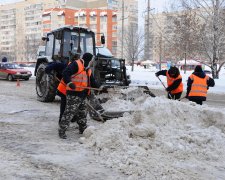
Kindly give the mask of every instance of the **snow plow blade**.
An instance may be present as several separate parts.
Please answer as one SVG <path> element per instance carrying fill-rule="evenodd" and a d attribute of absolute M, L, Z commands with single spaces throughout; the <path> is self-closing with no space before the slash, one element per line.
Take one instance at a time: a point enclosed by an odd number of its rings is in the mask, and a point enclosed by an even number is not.
<path fill-rule="evenodd" d="M 116 118 L 123 117 L 124 113 L 131 113 L 135 111 L 120 111 L 112 112 L 114 111 L 110 112 L 105 111 L 105 112 L 102 113 L 101 116 L 104 120 L 104 121 L 109 120 Z M 99 116 L 94 116 L 91 118 L 95 119 L 93 120 L 102 121 L 100 117 L 99 119 Z"/>

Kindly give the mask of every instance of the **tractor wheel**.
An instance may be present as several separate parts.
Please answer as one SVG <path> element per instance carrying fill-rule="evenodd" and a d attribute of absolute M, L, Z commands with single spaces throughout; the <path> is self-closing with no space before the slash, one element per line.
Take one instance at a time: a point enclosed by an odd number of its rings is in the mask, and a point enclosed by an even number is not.
<path fill-rule="evenodd" d="M 45 72 L 46 64 L 42 64 L 44 63 L 40 64 L 37 70 L 36 77 L 36 87 L 37 99 L 42 102 L 50 102 L 54 101 L 56 95 L 57 81 L 55 79 L 54 75 L 46 74 Z"/>

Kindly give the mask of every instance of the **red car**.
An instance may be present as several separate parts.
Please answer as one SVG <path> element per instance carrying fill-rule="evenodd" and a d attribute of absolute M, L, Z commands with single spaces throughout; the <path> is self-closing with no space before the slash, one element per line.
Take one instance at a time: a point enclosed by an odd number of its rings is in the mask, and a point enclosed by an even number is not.
<path fill-rule="evenodd" d="M 18 65 L 14 63 L 11 63 L 3 62 L 1 63 L 0 64 L 0 78 L 3 79 L 8 79 L 9 81 L 13 81 L 15 79 L 20 79 L 29 80 L 29 79 L 32 75 L 31 71 L 24 69 Z"/>

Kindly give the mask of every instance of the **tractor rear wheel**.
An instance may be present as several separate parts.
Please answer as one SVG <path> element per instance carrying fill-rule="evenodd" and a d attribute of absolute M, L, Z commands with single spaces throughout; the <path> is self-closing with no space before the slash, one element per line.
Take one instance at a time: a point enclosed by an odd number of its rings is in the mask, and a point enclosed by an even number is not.
<path fill-rule="evenodd" d="M 43 63 L 41 64 L 40 64 L 37 70 L 36 77 L 36 87 L 37 99 L 42 102 L 50 102 L 54 101 L 56 94 L 57 84 L 58 84 L 56 80 L 55 81 L 55 76 L 50 74 L 46 74 L 45 70 L 46 66 L 47 65 Z"/>

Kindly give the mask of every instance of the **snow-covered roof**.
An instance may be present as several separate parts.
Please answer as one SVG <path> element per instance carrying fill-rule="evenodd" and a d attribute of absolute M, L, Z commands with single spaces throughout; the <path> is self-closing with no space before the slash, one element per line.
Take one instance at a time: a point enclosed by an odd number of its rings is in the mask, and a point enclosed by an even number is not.
<path fill-rule="evenodd" d="M 59 11 L 57 15 L 59 16 L 64 14 L 64 11 Z"/>
<path fill-rule="evenodd" d="M 100 13 L 100 16 L 106 16 L 108 14 L 106 13 L 108 12 L 104 11 Z"/>
<path fill-rule="evenodd" d="M 81 16 L 87 15 L 86 14 L 86 12 L 84 11 L 79 11 L 77 12 L 76 12 L 74 16 L 76 17 Z"/>
<path fill-rule="evenodd" d="M 145 60 L 147 61 L 141 61 L 141 63 L 142 65 L 155 64 L 155 62 L 150 60 Z"/>
<path fill-rule="evenodd" d="M 90 16 L 95 16 L 96 15 L 96 11 L 91 11 L 90 14 Z"/>
<path fill-rule="evenodd" d="M 45 13 L 44 11 L 42 15 L 47 15 L 51 14 L 52 11 L 46 11 Z"/>
<path fill-rule="evenodd" d="M 195 60 L 191 60 L 193 59 L 189 60 L 186 60 L 186 65 L 200 65 L 201 63 Z M 185 64 L 185 60 L 180 60 L 182 61 L 178 61 L 177 64 L 178 65 L 184 65 Z"/>

